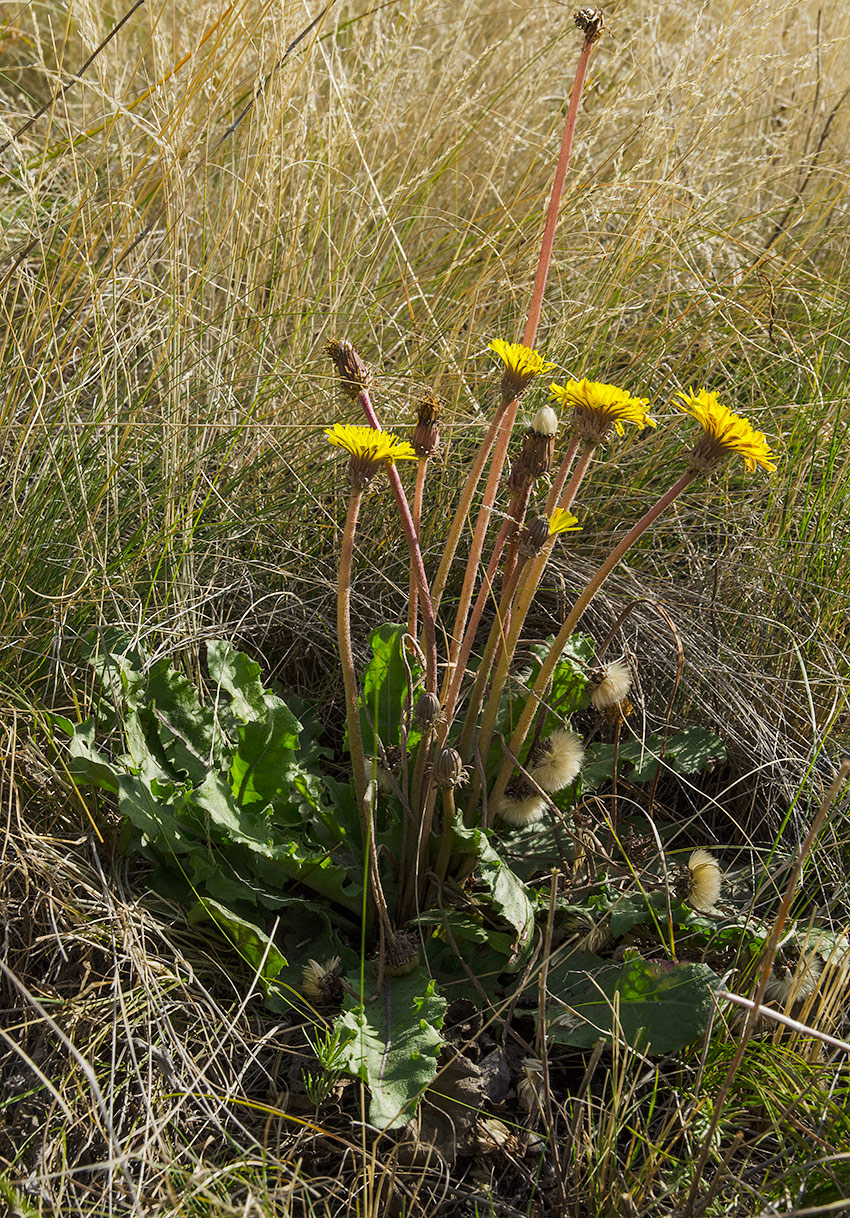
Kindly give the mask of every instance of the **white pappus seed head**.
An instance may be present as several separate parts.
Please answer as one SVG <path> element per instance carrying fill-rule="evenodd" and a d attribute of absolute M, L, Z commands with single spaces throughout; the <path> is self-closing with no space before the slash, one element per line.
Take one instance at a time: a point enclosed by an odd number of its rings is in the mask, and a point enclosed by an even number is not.
<path fill-rule="evenodd" d="M 810 997 L 815 990 L 822 972 L 822 963 L 816 955 L 807 956 L 800 956 L 795 968 L 788 965 L 777 965 L 772 973 L 765 992 L 765 997 L 770 1001 L 782 1006 L 796 1002 L 801 1002 Z"/>
<path fill-rule="evenodd" d="M 557 729 L 548 739 L 543 742 L 529 765 L 529 772 L 536 783 L 547 793 L 553 793 L 561 790 L 572 783 L 580 772 L 584 757 L 584 751 L 580 737 L 568 729 Z"/>
<path fill-rule="evenodd" d="M 722 871 L 718 862 L 709 851 L 700 848 L 692 851 L 687 864 L 690 878 L 688 898 L 688 902 L 694 909 L 704 912 L 713 910 L 720 895 L 722 883 Z"/>
<path fill-rule="evenodd" d="M 540 435 L 550 437 L 556 435 L 558 424 L 558 418 L 556 413 L 550 406 L 543 406 L 537 412 L 532 420 L 530 425 L 532 430 Z"/>
<path fill-rule="evenodd" d="M 514 798 L 506 793 L 501 798 L 497 806 L 496 814 L 501 819 L 513 826 L 525 826 L 536 822 L 543 818 L 546 806 L 545 801 L 541 796 L 535 794 L 519 798 Z"/>
<path fill-rule="evenodd" d="M 632 683 L 632 674 L 628 665 L 622 661 L 615 661 L 591 675 L 590 686 L 590 697 L 592 705 L 599 711 L 623 702 L 629 694 Z"/>

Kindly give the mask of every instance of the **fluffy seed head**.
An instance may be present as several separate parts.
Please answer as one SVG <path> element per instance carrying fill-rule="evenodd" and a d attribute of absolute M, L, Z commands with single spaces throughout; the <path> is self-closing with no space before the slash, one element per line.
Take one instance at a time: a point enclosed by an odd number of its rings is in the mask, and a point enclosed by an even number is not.
<path fill-rule="evenodd" d="M 531 430 L 540 435 L 553 437 L 557 434 L 558 418 L 556 413 L 550 406 L 543 406 L 536 413 L 530 424 Z"/>
<path fill-rule="evenodd" d="M 568 786 L 577 778 L 583 762 L 584 751 L 580 737 L 575 733 L 567 729 L 558 729 L 546 740 L 542 743 L 529 765 L 529 772 L 536 783 L 547 793 L 554 793 Z"/>
<path fill-rule="evenodd" d="M 693 851 L 688 860 L 689 883 L 688 902 L 694 909 L 703 912 L 709 912 L 713 910 L 720 896 L 722 884 L 722 873 L 719 863 L 709 851 L 700 848 Z"/>
<path fill-rule="evenodd" d="M 815 992 L 822 970 L 822 961 L 815 955 L 801 955 L 795 967 L 790 964 L 777 964 L 772 973 L 766 989 L 765 995 L 768 1000 L 782 1006 L 804 1001 Z"/>
<path fill-rule="evenodd" d="M 312 958 L 302 969 L 302 987 L 305 997 L 316 1006 L 327 1006 L 341 1004 L 343 996 L 343 989 L 340 977 L 341 958 L 336 956 L 321 964 Z"/>
<path fill-rule="evenodd" d="M 631 689 L 632 675 L 629 666 L 622 661 L 614 661 L 610 665 L 591 671 L 589 685 L 591 703 L 597 710 L 604 710 L 625 701 Z"/>
<path fill-rule="evenodd" d="M 506 792 L 501 798 L 497 806 L 496 815 L 510 825 L 520 827 L 534 823 L 542 819 L 545 813 L 546 805 L 545 800 L 540 796 L 536 794 L 514 797 Z"/>

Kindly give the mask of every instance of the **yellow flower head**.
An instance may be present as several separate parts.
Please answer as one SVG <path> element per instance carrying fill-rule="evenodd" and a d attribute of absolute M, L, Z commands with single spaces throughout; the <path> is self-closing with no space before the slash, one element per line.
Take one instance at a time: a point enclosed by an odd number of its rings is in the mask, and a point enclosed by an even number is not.
<path fill-rule="evenodd" d="M 741 454 L 748 470 L 753 473 L 759 465 L 771 472 L 777 468 L 770 459 L 772 455 L 764 433 L 755 431 L 747 419 L 734 413 L 718 402 L 716 395 L 702 388 L 698 393 L 680 392 L 677 396 L 683 400 L 672 402 L 676 408 L 693 416 L 702 426 L 705 434 L 697 444 L 691 456 L 692 467 L 701 472 L 711 472 L 733 454 Z"/>
<path fill-rule="evenodd" d="M 561 508 L 556 508 L 548 519 L 550 537 L 570 531 L 577 531 L 581 529 L 578 519 L 568 510 Z"/>
<path fill-rule="evenodd" d="M 647 412 L 648 399 L 630 397 L 628 392 L 616 386 L 585 379 L 580 381 L 570 380 L 565 387 L 552 383 L 549 394 L 563 406 L 575 409 L 573 423 L 574 431 L 589 443 L 598 444 L 603 442 L 613 426 L 619 435 L 624 435 L 623 422 L 634 423 L 638 428 L 655 427 L 657 423 Z"/>
<path fill-rule="evenodd" d="M 351 454 L 349 466 L 349 479 L 353 489 L 366 490 L 384 463 L 404 459 L 416 459 L 415 449 L 407 442 L 399 440 L 396 436 L 368 426 L 337 423 L 324 433 L 329 442 L 342 448 Z"/>
<path fill-rule="evenodd" d="M 508 402 L 520 396 L 534 377 L 551 371 L 556 365 L 545 361 L 538 351 L 518 343 L 508 343 L 497 338 L 489 344 L 488 349 L 493 351 L 503 361 L 504 367 L 502 386 L 502 397 Z"/>

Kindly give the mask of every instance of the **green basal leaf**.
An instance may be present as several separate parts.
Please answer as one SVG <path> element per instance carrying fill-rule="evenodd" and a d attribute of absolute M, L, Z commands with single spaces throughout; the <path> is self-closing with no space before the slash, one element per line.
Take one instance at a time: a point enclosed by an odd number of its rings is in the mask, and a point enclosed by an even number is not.
<path fill-rule="evenodd" d="M 407 630 L 406 625 L 387 623 L 377 628 L 369 637 L 373 655 L 363 676 L 363 690 L 360 701 L 360 720 L 364 749 L 367 757 L 381 756 L 375 738 L 375 732 L 385 746 L 400 745 L 404 707 L 409 693 L 409 679 L 415 683 L 421 672 L 421 667 L 413 658 L 405 655 L 403 640 Z M 418 730 L 412 729 L 406 738 L 409 747 L 416 743 L 420 737 Z"/>
<path fill-rule="evenodd" d="M 122 770 L 110 762 L 107 757 L 94 747 L 94 740 L 96 729 L 96 721 L 92 718 L 81 724 L 75 724 L 60 715 L 52 714 L 50 718 L 52 723 L 63 731 L 70 737 L 68 747 L 70 755 L 66 763 L 69 774 L 80 784 L 93 786 L 117 794 L 119 789 L 118 784 Z"/>
<path fill-rule="evenodd" d="M 238 805 L 243 808 L 257 807 L 264 808 L 273 804 L 288 804 L 292 802 L 293 788 L 293 775 L 299 738 L 300 724 L 284 703 L 272 709 L 262 718 L 239 725 L 237 745 L 232 757 L 230 771 L 231 790 Z"/>
<path fill-rule="evenodd" d="M 550 979 L 549 991 L 557 993 L 559 1001 L 552 1009 L 548 1031 L 550 1040 L 580 1048 L 591 1048 L 600 1039 L 609 1042 L 621 1037 L 630 1045 L 645 1052 L 664 1053 L 676 1051 L 699 1038 L 707 1028 L 714 1004 L 713 993 L 720 980 L 707 965 L 633 959 L 621 964 L 603 964 L 581 971 L 576 970 L 556 992 Z"/>
<path fill-rule="evenodd" d="M 230 695 L 232 711 L 242 723 L 248 723 L 263 717 L 280 704 L 280 699 L 265 688 L 261 678 L 261 669 L 259 664 L 234 648 L 227 640 L 212 640 L 207 643 L 207 665 L 210 676 Z"/>
<path fill-rule="evenodd" d="M 444 1042 L 440 1032 L 447 1003 L 423 969 L 418 968 L 407 976 L 387 978 L 379 995 L 373 1001 L 361 1002 L 353 996 L 346 997 L 344 1011 L 336 1026 L 352 1035 L 345 1046 L 344 1067 L 365 1083 L 370 1091 L 370 1123 L 380 1129 L 395 1129 L 406 1125 L 414 1114 L 419 1098 L 436 1077 L 438 1055 Z M 359 988 L 360 978 L 354 974 L 348 979 L 354 989 Z"/>
<path fill-rule="evenodd" d="M 272 984 L 287 964 L 287 960 L 269 938 L 256 924 L 241 917 L 219 902 L 208 898 L 198 902 L 189 913 L 189 922 L 196 922 L 209 918 L 215 922 L 255 972 L 259 971 L 259 978 L 266 993 L 272 988 Z"/>
<path fill-rule="evenodd" d="M 456 823 L 454 827 L 455 844 L 459 852 L 470 854 L 477 859 L 475 892 L 483 889 L 488 898 L 484 912 L 489 917 L 495 916 L 513 927 L 515 934 L 512 942 L 510 957 L 504 967 L 517 967 L 531 945 L 534 927 L 534 907 L 532 895 L 495 850 L 485 832 L 477 827 L 468 829 Z"/>
<path fill-rule="evenodd" d="M 616 746 L 612 744 L 594 744 L 588 748 L 581 774 L 582 792 L 589 792 L 611 779 L 615 760 L 620 774 L 631 782 L 651 782 L 661 764 L 662 769 L 685 775 L 695 773 L 725 759 L 726 753 L 723 741 L 705 728 L 688 728 L 669 735 L 665 744 L 660 736 L 654 735 L 644 740 L 624 739 Z M 662 746 L 665 755 L 661 761 Z"/>
<path fill-rule="evenodd" d="M 619 897 L 610 905 L 610 930 L 613 938 L 621 938 L 636 925 L 649 923 L 658 926 L 666 926 L 668 915 L 668 898 L 666 893 L 662 891 L 647 893 L 639 892 Z M 674 910 L 679 903 L 672 901 Z"/>

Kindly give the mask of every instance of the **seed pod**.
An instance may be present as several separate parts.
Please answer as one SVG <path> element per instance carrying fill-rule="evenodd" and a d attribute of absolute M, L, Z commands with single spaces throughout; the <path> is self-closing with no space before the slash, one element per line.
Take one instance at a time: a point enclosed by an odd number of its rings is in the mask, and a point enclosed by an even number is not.
<path fill-rule="evenodd" d="M 466 774 L 461 755 L 455 749 L 444 747 L 438 753 L 434 765 L 434 780 L 439 788 L 452 788 L 466 781 Z"/>
<path fill-rule="evenodd" d="M 414 714 L 416 722 L 423 730 L 433 726 L 439 716 L 440 704 L 438 696 L 434 693 L 425 692 L 421 694 L 417 701 Z"/>

